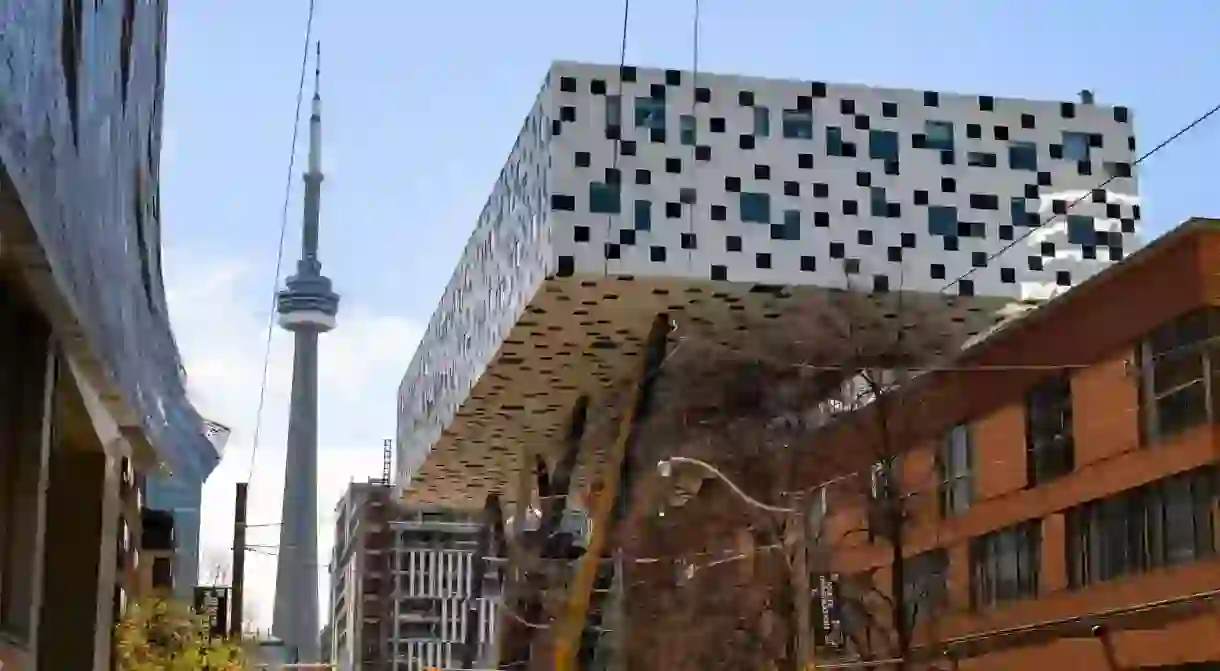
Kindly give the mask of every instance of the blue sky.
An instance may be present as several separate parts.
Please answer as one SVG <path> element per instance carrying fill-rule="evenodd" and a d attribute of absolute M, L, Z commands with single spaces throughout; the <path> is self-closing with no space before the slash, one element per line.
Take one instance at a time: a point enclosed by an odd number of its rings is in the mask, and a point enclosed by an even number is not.
<path fill-rule="evenodd" d="M 322 391 L 323 507 L 329 511 L 343 481 L 376 474 L 381 436 L 392 435 L 396 383 L 446 281 L 552 59 L 618 62 L 622 5 L 619 0 L 474 0 L 443 2 L 318 0 L 314 34 L 322 40 L 325 135 L 322 261 L 344 299 L 340 330 L 328 337 L 334 385 L 346 393 Z M 904 0 L 827 3 L 792 0 L 703 0 L 700 70 L 1071 101 L 1082 87 L 1094 90 L 1099 101 L 1133 108 L 1140 148 L 1144 151 L 1220 100 L 1220 48 L 1214 40 L 1220 5 L 1210 0 L 1072 0 Z M 209 486 L 203 546 L 223 549 L 232 481 L 248 470 L 265 312 L 273 273 L 307 0 L 178 0 L 171 6 L 162 197 L 168 278 L 176 323 L 201 407 L 236 429 L 229 457 Z M 1157 234 L 1191 215 L 1220 215 L 1215 156 L 1220 147 L 1220 117 L 1150 159 L 1140 173 L 1146 231 Z M 693 0 L 637 0 L 633 3 L 626 57 L 633 64 L 690 68 Z M 252 493 L 252 518 L 277 516 L 275 483 L 282 470 L 282 425 L 272 417 L 265 422 Z M 267 416 L 282 416 L 287 371 L 279 338 Z M 297 257 L 300 177 L 294 174 L 286 257 Z"/>

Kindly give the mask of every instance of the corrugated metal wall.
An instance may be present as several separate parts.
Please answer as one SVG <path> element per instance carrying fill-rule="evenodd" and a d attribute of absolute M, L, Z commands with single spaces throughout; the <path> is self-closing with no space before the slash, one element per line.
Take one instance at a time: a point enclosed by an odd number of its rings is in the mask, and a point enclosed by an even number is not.
<path fill-rule="evenodd" d="M 94 355 L 163 458 L 176 473 L 191 472 L 201 480 L 215 467 L 219 456 L 203 435 L 201 419 L 185 396 L 183 371 L 170 326 L 162 279 L 159 192 L 159 166 L 167 1 L 0 0 L 0 196 L 19 202 L 51 272 L 53 282 Z"/>

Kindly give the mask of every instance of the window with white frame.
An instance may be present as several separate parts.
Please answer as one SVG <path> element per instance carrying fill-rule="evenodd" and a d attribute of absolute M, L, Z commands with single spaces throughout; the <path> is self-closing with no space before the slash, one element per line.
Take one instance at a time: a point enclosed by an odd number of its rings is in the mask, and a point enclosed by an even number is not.
<path fill-rule="evenodd" d="M 1220 395 L 1217 391 L 1217 379 L 1220 375 L 1220 309 L 1208 308 L 1187 314 L 1153 330 L 1140 346 L 1141 391 L 1140 395 L 1142 432 L 1145 443 L 1154 443 L 1201 424 L 1215 422 Z"/>
<path fill-rule="evenodd" d="M 939 508 L 942 516 L 950 516 L 962 513 L 970 507 L 972 500 L 972 458 L 973 446 L 969 424 L 959 424 L 948 431 L 942 440 L 937 461 L 940 478 L 939 493 Z"/>

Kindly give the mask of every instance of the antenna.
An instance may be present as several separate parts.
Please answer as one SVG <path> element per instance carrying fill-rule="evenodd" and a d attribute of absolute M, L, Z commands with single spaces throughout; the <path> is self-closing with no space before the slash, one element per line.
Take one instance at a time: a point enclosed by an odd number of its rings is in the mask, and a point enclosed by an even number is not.
<path fill-rule="evenodd" d="M 315 62 L 315 96 L 320 95 L 320 40 L 315 43 L 315 51 L 316 55 Z"/>
<path fill-rule="evenodd" d="M 383 476 L 382 481 L 385 486 L 389 486 L 391 482 L 392 454 L 392 439 L 386 438 L 383 443 Z"/>

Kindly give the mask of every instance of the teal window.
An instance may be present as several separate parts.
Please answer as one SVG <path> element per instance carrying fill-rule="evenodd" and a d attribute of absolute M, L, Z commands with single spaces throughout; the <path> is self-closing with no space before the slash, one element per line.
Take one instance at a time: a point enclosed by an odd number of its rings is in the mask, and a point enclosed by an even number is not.
<path fill-rule="evenodd" d="M 684 145 L 694 145 L 697 143 L 696 122 L 696 118 L 691 115 L 680 115 L 680 142 Z"/>
<path fill-rule="evenodd" d="M 795 110 L 787 109 L 782 111 L 782 133 L 784 138 L 797 139 L 813 139 L 813 112 L 808 110 Z"/>
<path fill-rule="evenodd" d="M 931 149 L 952 151 L 954 148 L 954 130 L 952 122 L 936 121 L 927 121 L 925 124 L 925 132 L 926 140 L 925 147 Z"/>
<path fill-rule="evenodd" d="M 1089 136 L 1087 133 L 1072 132 L 1064 132 L 1063 137 L 1063 157 L 1068 160 L 1077 161 L 1086 161 L 1090 160 L 1091 154 Z"/>
<path fill-rule="evenodd" d="M 828 155 L 835 156 L 846 156 L 844 149 L 844 144 L 842 133 L 842 128 L 831 126 L 826 128 L 826 148 Z"/>
<path fill-rule="evenodd" d="M 605 114 L 607 126 L 620 126 L 622 122 L 621 96 L 617 95 L 607 95 L 605 98 Z"/>
<path fill-rule="evenodd" d="M 635 102 L 635 115 L 634 120 L 635 126 L 659 130 L 664 130 L 666 126 L 666 112 L 665 101 L 642 97 L 636 97 Z"/>
<path fill-rule="evenodd" d="M 651 229 L 651 202 L 647 200 L 636 200 L 634 206 L 634 219 L 635 229 L 641 231 L 646 231 Z"/>
<path fill-rule="evenodd" d="M 763 193 L 741 192 L 740 197 L 740 204 L 741 218 L 742 222 L 763 223 L 770 223 L 770 194 Z"/>
<path fill-rule="evenodd" d="M 1019 170 L 1038 171 L 1037 152 L 1037 144 L 1030 142 L 1011 142 L 1008 149 L 1010 169 Z"/>
<path fill-rule="evenodd" d="M 758 137 L 768 137 L 770 133 L 770 117 L 768 108 L 761 106 L 754 106 L 753 111 L 754 119 L 753 134 Z"/>
<path fill-rule="evenodd" d="M 621 210 L 621 194 L 619 185 L 599 182 L 592 182 L 589 187 L 589 209 L 591 213 L 608 214 L 619 214 Z"/>
<path fill-rule="evenodd" d="M 869 133 L 869 154 L 871 159 L 892 160 L 897 160 L 899 157 L 899 137 L 897 132 L 882 130 L 871 130 Z"/>
<path fill-rule="evenodd" d="M 956 236 L 958 232 L 958 223 L 956 207 L 948 206 L 929 206 L 928 211 L 929 233 L 933 235 L 946 236 Z"/>

